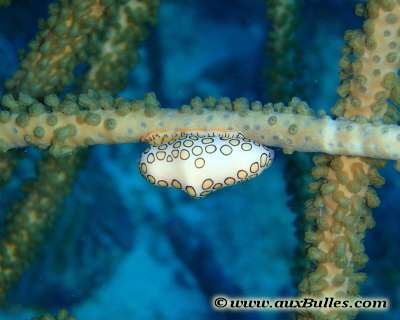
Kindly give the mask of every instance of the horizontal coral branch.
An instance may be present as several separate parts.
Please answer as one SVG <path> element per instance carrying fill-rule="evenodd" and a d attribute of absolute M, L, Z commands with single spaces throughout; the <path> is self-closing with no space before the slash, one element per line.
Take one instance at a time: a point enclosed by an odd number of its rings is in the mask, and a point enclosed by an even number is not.
<path fill-rule="evenodd" d="M 212 130 L 217 129 L 241 131 L 246 137 L 266 145 L 284 148 L 284 151 L 322 152 L 334 155 L 347 155 L 400 160 L 400 127 L 396 125 L 387 125 L 374 123 L 358 124 L 352 121 L 342 120 L 332 120 L 327 117 L 318 118 L 308 115 L 308 111 L 302 114 L 287 113 L 290 108 L 273 108 L 271 104 L 263 106 L 259 102 L 253 103 L 250 110 L 246 99 L 239 99 L 231 104 L 229 98 L 223 98 L 225 102 L 229 99 L 229 104 L 217 104 L 215 98 L 207 98 L 205 103 L 201 103 L 199 98 L 192 99 L 191 106 L 184 106 L 180 109 L 160 108 L 154 93 L 145 94 L 144 100 L 129 100 L 122 98 L 113 99 L 109 94 L 99 94 L 93 91 L 77 96 L 69 95 L 65 101 L 61 101 L 54 95 L 47 96 L 45 100 L 47 107 L 26 94 L 20 94 L 19 102 L 6 95 L 1 102 L 12 112 L 3 111 L 0 116 L 0 148 L 4 150 L 32 145 L 42 148 L 52 147 L 52 153 L 57 156 L 69 154 L 76 148 L 97 144 L 114 144 L 138 142 L 142 136 L 156 130 L 173 131 L 180 129 L 193 129 Z M 53 112 L 45 111 L 52 107 Z"/>

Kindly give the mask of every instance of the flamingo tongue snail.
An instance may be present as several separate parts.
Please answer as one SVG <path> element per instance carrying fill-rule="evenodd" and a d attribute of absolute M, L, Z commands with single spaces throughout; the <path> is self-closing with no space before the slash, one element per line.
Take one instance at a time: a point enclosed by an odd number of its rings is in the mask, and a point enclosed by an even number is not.
<path fill-rule="evenodd" d="M 256 177 L 261 174 L 263 170 L 270 166 L 274 157 L 274 151 L 259 143 L 246 138 L 241 132 L 219 130 L 215 131 L 205 131 L 197 129 L 194 130 L 179 130 L 175 132 L 154 131 L 140 139 L 153 145 L 146 149 L 139 160 L 139 173 L 152 184 L 163 187 L 170 187 L 184 191 L 193 198 L 199 199 L 219 189 L 232 185 L 237 184 Z"/>

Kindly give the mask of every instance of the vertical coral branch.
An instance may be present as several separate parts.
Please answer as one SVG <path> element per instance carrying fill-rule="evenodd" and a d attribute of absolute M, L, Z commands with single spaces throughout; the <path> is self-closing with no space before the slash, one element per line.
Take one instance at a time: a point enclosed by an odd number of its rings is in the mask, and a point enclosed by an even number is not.
<path fill-rule="evenodd" d="M 348 295 L 359 295 L 358 283 L 363 283 L 366 279 L 366 274 L 356 272 L 364 267 L 368 260 L 363 243 L 366 229 L 374 227 L 371 208 L 378 207 L 380 202 L 375 191 L 369 185 L 379 188 L 385 182 L 376 169 L 385 165 L 387 161 L 356 157 L 322 155 L 314 157 L 315 168 L 311 172 L 316 181 L 310 184 L 310 190 L 317 193 L 314 199 L 307 202 L 306 216 L 317 221 L 315 230 L 306 233 L 305 240 L 313 245 L 308 251 L 308 257 L 317 267 L 299 285 L 299 292 L 327 297 L 344 297 Z M 361 123 L 393 123 L 397 113 L 389 111 L 394 108 L 388 103 L 388 99 L 397 99 L 398 92 L 397 73 L 399 67 L 400 29 L 400 6 L 393 1 L 379 1 L 371 0 L 366 6 L 358 5 L 356 12 L 366 18 L 363 30 L 347 31 L 345 35 L 346 45 L 342 46 L 343 56 L 340 61 L 342 85 L 336 90 L 341 97 L 332 109 L 332 113 L 338 117 L 343 117 Z M 356 313 L 325 309 L 312 312 L 299 319 L 338 319 L 352 319 Z"/>
<path fill-rule="evenodd" d="M 118 48 L 118 43 L 130 50 L 128 54 L 134 54 L 133 49 L 137 50 L 145 32 L 142 25 L 135 27 L 131 24 L 133 17 L 139 17 L 142 24 L 147 21 L 156 22 L 158 0 L 143 2 L 133 0 L 127 1 L 117 11 L 117 4 L 110 0 L 94 1 L 71 1 L 62 0 L 50 4 L 49 9 L 51 17 L 45 22 L 40 23 L 46 29 L 39 33 L 29 46 L 31 50 L 21 61 L 20 67 L 14 74 L 13 78 L 6 82 L 6 88 L 15 94 L 19 90 L 25 90 L 34 96 L 24 92 L 18 95 L 24 105 L 15 104 L 11 94 L 4 95 L 2 101 L 18 113 L 35 102 L 35 110 L 43 113 L 45 106 L 34 98 L 40 97 L 49 92 L 61 92 L 65 86 L 71 84 L 74 80 L 73 72 L 77 65 L 88 60 L 93 61 L 94 53 L 87 49 L 90 40 L 100 38 L 111 22 L 117 20 L 121 23 L 124 17 L 127 28 L 131 27 L 142 36 L 129 37 L 130 32 L 125 29 L 121 35 L 118 28 L 113 34 L 114 48 L 117 56 L 123 48 Z M 22 187 L 25 197 L 14 205 L 6 220 L 6 236 L 0 239 L 0 302 L 4 300 L 6 293 L 14 282 L 18 281 L 23 271 L 27 269 L 45 230 L 51 226 L 53 219 L 64 199 L 70 192 L 78 170 L 83 164 L 88 153 L 84 150 L 79 150 L 77 154 L 64 158 L 55 158 L 45 152 L 42 160 L 36 163 L 37 178 L 23 183 Z M 16 157 L 10 157 L 15 151 L 1 156 L 0 163 L 3 173 L 0 177 L 0 186 L 9 181 Z M 56 95 L 53 94 L 43 99 L 46 105 L 56 110 L 67 107 L 60 103 Z M 102 90 L 106 89 L 103 81 L 96 85 L 94 77 L 86 77 L 83 84 L 87 87 L 95 86 Z M 90 103 L 92 90 L 79 97 L 84 106 L 80 109 L 93 107 Z M 117 78 L 123 83 L 132 61 L 122 58 L 116 64 L 122 64 L 122 60 L 130 62 L 125 67 L 125 72 Z M 66 98 L 70 104 L 78 101 L 77 97 L 68 93 Z M 101 73 L 108 78 L 115 69 L 108 68 Z M 144 7 L 150 11 L 143 19 Z M 2 121 L 6 112 L 2 110 Z"/>
<path fill-rule="evenodd" d="M 268 35 L 266 46 L 266 55 L 270 58 L 272 62 L 264 72 L 266 79 L 266 87 L 265 91 L 268 92 L 268 101 L 274 101 L 288 101 L 287 99 L 299 94 L 303 90 L 299 85 L 302 74 L 300 52 L 298 44 L 295 34 L 299 21 L 296 14 L 301 6 L 301 1 L 295 0 L 268 0 L 266 3 L 266 18 L 272 21 L 271 30 Z"/>
<path fill-rule="evenodd" d="M 139 60 L 138 50 L 140 45 L 146 38 L 148 31 L 145 25 L 148 24 L 155 25 L 157 22 L 157 16 L 159 4 L 159 0 L 131 0 L 118 8 L 116 15 L 116 21 L 107 28 L 104 38 L 100 40 L 96 37 L 91 37 L 88 63 L 89 67 L 83 81 L 88 85 L 96 89 L 100 89 L 114 95 L 119 91 L 124 90 L 126 85 L 128 72 L 132 70 L 134 66 Z"/>
<path fill-rule="evenodd" d="M 34 180 L 28 180 L 23 183 L 21 188 L 26 197 L 22 200 L 20 200 L 15 203 L 11 212 L 6 216 L 6 236 L 0 239 L 0 301 L 4 300 L 6 294 L 10 287 L 14 282 L 18 281 L 22 274 L 27 268 L 36 250 L 37 245 L 41 242 L 43 231 L 50 226 L 64 199 L 71 192 L 72 182 L 76 179 L 80 161 L 82 160 L 82 151 L 74 156 L 62 158 L 55 158 L 47 152 L 43 159 L 37 162 L 36 167 L 37 178 Z"/>
<path fill-rule="evenodd" d="M 14 74 L 12 78 L 6 81 L 4 85 L 6 92 L 17 95 L 19 91 L 26 91 L 35 97 L 42 97 L 46 94 L 54 92 L 60 93 L 64 87 L 74 83 L 74 68 L 88 59 L 86 51 L 90 36 L 99 36 L 108 25 L 116 7 L 114 0 L 97 0 L 71 1 L 61 0 L 51 4 L 48 9 L 50 16 L 46 21 L 42 20 L 38 23 L 41 30 L 28 45 L 30 52 L 24 55 L 20 61 L 20 67 Z"/>
<path fill-rule="evenodd" d="M 272 101 L 290 101 L 293 95 L 298 94 L 305 89 L 299 84 L 301 83 L 302 71 L 300 67 L 302 58 L 296 38 L 296 28 L 299 24 L 299 20 L 297 16 L 302 4 L 297 1 L 275 0 L 269 0 L 265 2 L 266 8 L 266 18 L 272 21 L 272 31 L 268 34 L 268 38 L 266 44 L 266 54 L 272 61 L 263 73 L 267 82 L 265 90 Z M 310 154 L 297 152 L 289 156 L 285 156 L 285 166 L 284 175 L 286 182 L 286 191 L 291 198 L 288 204 L 293 213 L 297 215 L 295 223 L 298 245 L 295 252 L 294 261 L 291 271 L 294 285 L 297 286 L 301 280 L 310 270 L 310 263 L 306 257 L 305 248 L 308 244 L 304 242 L 304 233 L 310 229 L 312 222 L 304 218 L 304 203 L 310 196 L 307 186 L 312 179 L 309 174 L 312 164 Z"/>

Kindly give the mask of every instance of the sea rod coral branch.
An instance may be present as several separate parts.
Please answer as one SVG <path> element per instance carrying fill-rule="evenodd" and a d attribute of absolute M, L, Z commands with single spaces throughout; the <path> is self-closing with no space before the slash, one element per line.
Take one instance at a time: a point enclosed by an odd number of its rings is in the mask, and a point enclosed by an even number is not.
<path fill-rule="evenodd" d="M 124 22 L 127 30 L 116 29 L 113 33 L 114 42 L 110 45 L 114 50 L 114 60 L 125 72 L 114 74 L 119 70 L 116 66 L 110 67 L 109 51 L 102 51 L 101 64 L 102 73 L 94 72 L 94 77 L 88 77 L 78 83 L 86 87 L 95 87 L 99 89 L 114 89 L 118 83 L 120 90 L 123 79 L 135 60 L 126 58 L 127 51 L 132 56 L 138 56 L 135 52 L 146 35 L 145 23 L 149 21 L 155 24 L 158 5 L 158 0 L 140 1 L 133 0 L 127 1 L 101 0 L 72 1 L 61 0 L 53 3 L 49 6 L 50 17 L 46 22 L 42 21 L 40 25 L 46 28 L 28 45 L 31 50 L 21 61 L 20 67 L 6 83 L 9 94 L 5 95 L 2 100 L 12 112 L 18 113 L 16 122 L 23 126 L 30 117 L 40 115 L 44 110 L 45 106 L 32 97 L 42 97 L 45 93 L 60 92 L 74 80 L 73 72 L 75 67 L 82 62 L 89 62 L 89 73 L 96 65 L 99 50 L 98 39 L 110 39 L 99 37 L 102 33 L 107 32 L 116 27 L 116 23 L 108 24 L 112 20 L 118 20 L 118 27 Z M 56 159 L 47 152 L 43 152 L 43 159 L 37 162 L 37 178 L 23 183 L 22 187 L 25 197 L 16 201 L 7 217 L 6 232 L 0 240 L 0 305 L 4 300 L 5 296 L 13 283 L 19 281 L 21 275 L 29 266 L 30 261 L 42 239 L 44 233 L 51 225 L 52 219 L 60 209 L 65 197 L 70 192 L 77 171 L 85 161 L 87 150 L 82 150 L 73 156 Z M 17 158 L 22 149 L 0 155 L 0 168 L 4 169 L 0 178 L 0 188 L 10 180 L 12 170 L 15 166 Z M 59 107 L 64 113 L 71 109 L 73 95 L 66 95 L 66 103 L 59 105 L 52 94 L 44 99 L 55 115 Z M 19 94 L 18 104 L 13 103 L 12 93 L 18 95 L 19 88 L 24 88 L 28 93 Z M 89 96 L 82 95 L 80 103 L 89 109 Z M 59 129 L 53 143 L 58 144 L 65 130 Z M 43 133 L 42 127 L 36 126 L 34 136 L 39 139 Z M 10 119 L 11 114 L 3 110 L 0 117 L 6 122 Z M 51 150 L 54 155 L 61 149 L 54 146 Z M 47 123 L 51 125 L 54 117 L 50 116 Z M 109 77 L 112 69 L 115 77 Z M 29 142 L 29 133 L 24 139 Z M 106 88 L 104 80 L 109 79 Z"/>
<path fill-rule="evenodd" d="M 313 158 L 316 167 L 310 171 L 316 182 L 310 183 L 310 191 L 317 194 L 314 198 L 306 202 L 306 217 L 316 221 L 316 227 L 305 234 L 305 240 L 313 246 L 307 251 L 309 259 L 316 268 L 300 282 L 299 293 L 315 295 L 322 297 L 337 297 L 358 296 L 360 292 L 359 285 L 366 281 L 367 275 L 358 271 L 363 268 L 368 260 L 365 250 L 364 241 L 367 229 L 374 227 L 375 222 L 372 216 L 372 209 L 380 206 L 380 201 L 375 190 L 370 185 L 380 189 L 386 180 L 379 174 L 378 169 L 385 166 L 386 160 L 381 160 L 355 157 L 320 155 Z M 342 46 L 343 56 L 339 62 L 342 84 L 336 90 L 341 97 L 331 111 L 333 115 L 353 120 L 374 122 L 380 119 L 385 123 L 398 123 L 399 113 L 396 106 L 388 102 L 388 98 L 398 104 L 400 100 L 398 80 L 400 39 L 400 6 L 398 1 L 382 1 L 370 0 L 366 5 L 360 4 L 356 7 L 357 14 L 366 18 L 363 25 L 363 30 L 346 31 L 345 35 L 346 45 Z M 353 311 L 340 313 L 336 308 L 306 312 L 296 319 L 353 319 L 357 314 Z"/>
<path fill-rule="evenodd" d="M 84 88 L 88 87 L 106 91 L 115 96 L 118 91 L 124 91 L 127 81 L 127 75 L 134 67 L 139 60 L 138 50 L 141 44 L 145 39 L 148 33 L 147 24 L 156 25 L 158 21 L 157 18 L 159 4 L 159 0 L 148 0 L 144 1 L 134 0 L 130 0 L 116 10 L 115 21 L 106 30 L 103 38 L 91 37 L 89 53 L 87 72 L 82 79 L 77 79 L 77 83 Z"/>
<path fill-rule="evenodd" d="M 60 211 L 60 207 L 65 197 L 71 193 L 72 187 L 72 183 L 77 177 L 77 171 L 80 166 L 78 165 L 85 155 L 82 150 L 73 156 L 56 159 L 47 152 L 45 152 L 44 158 L 36 163 L 36 169 L 37 179 L 30 179 L 25 181 L 21 187 L 22 191 L 25 195 L 25 199 L 14 202 L 13 209 L 6 217 L 5 236 L 1 237 L 0 242 L 0 305 L 4 302 L 5 296 L 12 285 L 19 280 L 22 274 L 29 267 L 29 262 L 34 256 L 37 246 L 42 240 L 44 230 L 50 227 L 56 214 Z"/>
<path fill-rule="evenodd" d="M 42 29 L 28 45 L 30 51 L 21 57 L 19 69 L 13 73 L 13 77 L 5 82 L 4 86 L 7 93 L 18 94 L 18 92 L 24 90 L 36 97 L 41 97 L 46 94 L 54 92 L 62 93 L 62 88 L 73 83 L 75 78 L 74 73 L 75 67 L 88 60 L 87 48 L 90 37 L 98 37 L 106 29 L 112 18 L 117 7 L 116 0 L 85 0 L 83 1 L 56 1 L 49 5 L 48 10 L 50 16 L 46 21 L 40 20 L 38 28 Z"/>
<path fill-rule="evenodd" d="M 387 118 L 390 109 L 396 110 L 397 114 L 394 120 L 398 120 L 399 114 L 397 109 L 387 100 L 392 100 L 398 105 L 400 101 L 400 85 L 398 80 L 397 71 L 400 67 L 399 51 L 400 6 L 393 1 L 369 1 L 367 5 L 359 4 L 356 8 L 356 14 L 365 17 L 363 29 L 351 30 L 346 31 L 344 38 L 347 43 L 341 47 L 343 56 L 339 61 L 339 65 L 342 70 L 339 73 L 342 83 L 336 90 L 340 97 L 332 110 L 332 114 L 350 119 L 361 115 L 371 121 L 375 118 L 382 117 L 385 123 L 391 120 Z"/>
<path fill-rule="evenodd" d="M 252 103 L 252 110 L 247 109 L 229 110 L 219 103 L 215 108 L 197 107 L 184 106 L 180 109 L 159 108 L 159 103 L 153 93 L 146 94 L 143 100 L 129 100 L 122 98 L 113 99 L 109 94 L 99 94 L 92 90 L 89 94 L 82 94 L 78 96 L 69 95 L 67 101 L 61 101 L 55 94 L 45 97 L 45 103 L 60 111 L 46 112 L 44 105 L 24 93 L 20 95 L 19 100 L 13 100 L 11 95 L 3 96 L 2 103 L 5 108 L 9 108 L 11 112 L 3 111 L 0 116 L 0 146 L 2 151 L 32 145 L 43 149 L 51 146 L 53 154 L 57 156 L 70 154 L 77 147 L 83 147 L 98 144 L 114 144 L 138 142 L 141 137 L 155 130 L 175 131 L 179 129 L 192 129 L 199 128 L 205 130 L 219 129 L 241 131 L 248 138 L 263 144 L 297 151 L 310 152 L 323 152 L 334 155 L 338 154 L 398 160 L 400 156 L 400 127 L 395 125 L 374 125 L 369 123 L 361 125 L 351 121 L 341 121 L 324 118 L 320 119 L 305 115 L 276 112 L 271 104 L 261 107 L 261 103 Z"/>

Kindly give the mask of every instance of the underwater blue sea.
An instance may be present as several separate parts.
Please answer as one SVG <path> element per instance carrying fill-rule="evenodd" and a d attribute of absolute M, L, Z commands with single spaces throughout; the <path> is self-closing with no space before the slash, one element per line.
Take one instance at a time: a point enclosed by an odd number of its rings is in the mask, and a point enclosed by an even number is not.
<path fill-rule="evenodd" d="M 222 189 L 199 200 L 193 199 L 181 191 L 153 186 L 139 175 L 137 160 L 147 146 L 143 143 L 92 147 L 86 164 L 54 223 L 54 227 L 48 231 L 29 269 L 8 295 L 5 307 L 0 310 L 0 320 L 24 320 L 50 312 L 54 317 L 60 308 L 65 308 L 79 320 L 133 319 L 138 320 L 234 320 L 290 319 L 290 312 L 219 312 L 212 309 L 211 297 L 220 294 L 234 297 L 289 298 L 297 294 L 290 271 L 296 267 L 295 252 L 298 245 L 295 223 L 297 216 L 287 204 L 291 200 L 285 175 L 287 157 L 279 148 L 274 148 L 275 158 L 271 166 L 259 177 L 238 185 Z M 260 0 L 171 0 L 161 2 L 158 25 L 152 28 L 139 53 L 141 61 L 130 73 L 126 90 L 118 94 L 133 99 L 141 99 L 146 92 L 154 91 L 163 107 L 178 108 L 197 95 L 203 99 L 209 96 L 239 98 L 269 102 L 264 83 L 273 83 L 275 79 L 265 79 L 262 72 L 271 62 L 267 59 L 265 43 L 272 24 L 264 18 L 265 4 Z M 305 1 L 299 15 L 300 22 L 295 35 L 301 52 L 302 74 L 295 80 L 302 89 L 297 95 L 314 109 L 330 110 L 337 100 L 335 89 L 340 83 L 338 75 L 344 31 L 362 27 L 362 20 L 354 15 L 355 0 L 310 0 Z M 363 312 L 356 319 L 400 319 L 400 173 L 393 169 L 392 161 L 381 172 L 387 182 L 378 192 L 381 202 L 380 207 L 374 210 L 375 227 L 368 231 L 364 243 L 369 260 L 364 271 L 369 275 L 366 283 L 360 286 L 362 297 L 383 297 L 389 299 L 391 306 L 387 312 Z M 0 85 L 18 68 L 18 50 L 25 47 L 36 34 L 38 18 L 47 18 L 48 0 L 14 0 L 10 7 L 0 9 Z M 22 198 L 19 187 L 24 179 L 33 178 L 35 161 L 40 158 L 40 151 L 27 147 L 25 159 L 20 160 L 12 181 L 2 192 L 0 200 L 0 213 L 3 222 L 12 202 Z"/>

